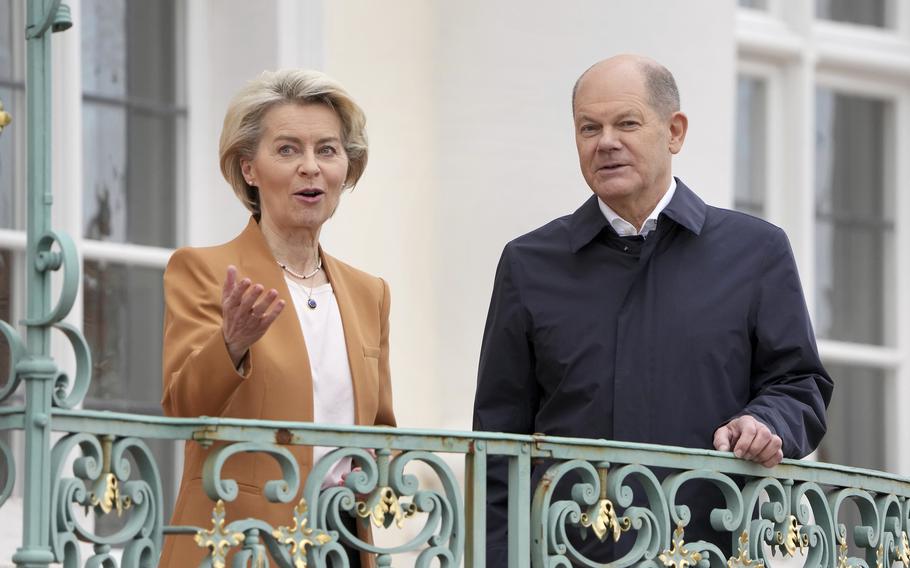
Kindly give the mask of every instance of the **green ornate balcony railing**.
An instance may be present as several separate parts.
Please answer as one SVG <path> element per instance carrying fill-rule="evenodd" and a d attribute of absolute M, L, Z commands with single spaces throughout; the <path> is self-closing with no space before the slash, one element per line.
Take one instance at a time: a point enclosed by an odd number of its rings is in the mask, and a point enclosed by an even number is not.
<path fill-rule="evenodd" d="M 412 552 L 416 566 L 484 567 L 486 476 L 489 457 L 503 455 L 508 462 L 510 567 L 600 566 L 578 553 L 568 538 L 574 531 L 602 542 L 622 540 L 630 546 L 616 566 L 737 567 L 769 566 L 787 556 L 808 567 L 910 567 L 910 480 L 892 475 L 824 464 L 788 461 L 770 470 L 712 451 L 536 436 L 336 426 L 206 418 L 171 419 L 78 409 L 90 383 L 90 354 L 80 330 L 63 322 L 76 297 L 79 279 L 78 256 L 70 238 L 50 229 L 50 33 L 69 28 L 69 10 L 57 0 L 33 0 L 27 3 L 28 79 L 28 298 L 25 341 L 10 324 L 0 321 L 0 332 L 12 356 L 6 380 L 0 387 L 0 430 L 22 433 L 25 455 L 16 456 L 0 438 L 0 508 L 6 503 L 18 484 L 23 500 L 23 539 L 12 560 L 19 566 L 156 566 L 164 534 L 186 535 L 209 552 L 204 566 L 223 566 L 230 551 L 232 566 L 268 566 L 268 553 L 280 566 L 346 566 L 341 543 L 376 554 L 378 566 L 389 566 L 398 553 Z M 160 471 L 146 441 L 155 439 L 208 445 L 223 441 L 208 459 L 202 484 L 215 505 L 211 527 L 166 526 Z M 220 475 L 225 462 L 241 452 L 262 452 L 278 462 L 283 476 L 265 485 L 262 499 L 297 504 L 294 515 L 281 527 L 255 519 L 224 520 L 238 491 L 237 483 Z M 690 519 L 691 511 L 678 497 L 681 487 L 699 481 L 714 485 L 724 501 L 705 519 Z M 410 528 L 395 545 L 376 545 L 359 540 L 342 521 L 347 514 L 378 526 Z M 339 447 L 319 462 L 306 480 L 287 448 L 295 444 Z M 73 377 L 64 374 L 49 355 L 51 329 L 59 329 L 72 345 L 77 366 Z M 321 490 L 322 480 L 334 462 L 347 456 L 360 468 L 341 485 Z M 686 541 L 686 530 L 693 521 L 709 522 L 725 542 Z M 90 518 L 116 514 L 124 520 L 113 534 L 97 534 Z M 464 492 L 443 454 L 464 455 Z M 552 464 L 536 488 L 531 486 L 531 468 L 536 459 Z M 63 273 L 57 303 L 51 303 L 51 273 Z M 424 464 L 436 479 L 429 481 L 412 474 L 416 462 Z M 570 483 L 570 499 L 558 499 L 554 489 Z M 0 109 L 0 131 L 12 118 Z M 80 542 L 89 543 L 91 552 L 82 558 Z M 24 390 L 24 403 L 16 407 L 15 393 Z M 25 475 L 16 479 L 17 457 Z"/>

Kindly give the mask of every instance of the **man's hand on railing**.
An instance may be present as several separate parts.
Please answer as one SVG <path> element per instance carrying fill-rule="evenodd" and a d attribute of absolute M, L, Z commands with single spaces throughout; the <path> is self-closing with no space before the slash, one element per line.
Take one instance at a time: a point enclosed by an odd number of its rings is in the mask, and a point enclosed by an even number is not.
<path fill-rule="evenodd" d="M 737 457 L 758 463 L 769 468 L 779 464 L 783 458 L 781 438 L 773 433 L 766 425 L 748 414 L 734 419 L 717 429 L 714 435 L 714 448 L 720 451 L 733 451 Z"/>

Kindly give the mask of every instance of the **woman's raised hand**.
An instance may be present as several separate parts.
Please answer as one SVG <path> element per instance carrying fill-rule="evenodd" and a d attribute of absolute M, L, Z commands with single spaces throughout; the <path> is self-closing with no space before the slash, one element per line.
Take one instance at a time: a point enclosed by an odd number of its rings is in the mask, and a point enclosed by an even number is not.
<path fill-rule="evenodd" d="M 263 296 L 264 287 L 259 284 L 253 284 L 248 277 L 237 283 L 238 274 L 235 265 L 228 266 L 222 294 L 222 310 L 223 320 L 222 329 L 225 343 L 233 363 L 236 368 L 254 342 L 260 339 L 285 307 L 285 300 L 277 300 L 278 292 L 272 288 Z"/>

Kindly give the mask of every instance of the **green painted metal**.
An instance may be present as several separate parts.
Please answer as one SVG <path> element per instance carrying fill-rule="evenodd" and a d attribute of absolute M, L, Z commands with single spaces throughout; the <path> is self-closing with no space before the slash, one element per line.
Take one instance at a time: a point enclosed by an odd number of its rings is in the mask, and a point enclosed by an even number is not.
<path fill-rule="evenodd" d="M 50 228 L 50 32 L 69 28 L 69 10 L 57 0 L 35 0 L 27 3 L 29 171 L 26 341 L 8 324 L 0 321 L 0 336 L 10 347 L 12 366 L 0 391 L 0 403 L 25 390 L 25 405 L 0 407 L 0 429 L 23 432 L 25 479 L 16 480 L 15 454 L 0 439 L 0 457 L 6 481 L 0 489 L 1 508 L 19 481 L 24 499 L 23 542 L 12 559 L 20 567 L 45 567 L 56 561 L 68 568 L 83 565 L 78 541 L 94 545 L 85 566 L 156 566 L 165 534 L 192 537 L 215 551 L 202 566 L 212 566 L 235 550 L 234 566 L 268 566 L 268 555 L 281 567 L 347 565 L 341 543 L 376 555 L 378 566 L 390 566 L 399 553 L 416 553 L 415 566 L 485 567 L 486 477 L 490 458 L 508 461 L 510 567 L 601 566 L 573 548 L 570 536 L 577 532 L 602 541 L 628 539 L 629 552 L 614 565 L 720 567 L 772 565 L 769 549 L 785 556 L 803 556 L 808 567 L 910 565 L 910 480 L 889 473 L 789 460 L 770 470 L 716 451 L 532 435 L 321 425 L 304 423 L 211 418 L 174 419 L 78 409 L 90 383 L 91 357 L 80 330 L 62 322 L 74 303 L 79 282 L 78 255 L 69 237 Z M 212 513 L 213 527 L 165 526 L 161 473 L 145 440 L 158 439 L 215 447 L 204 466 L 203 487 L 219 504 Z M 264 485 L 263 500 L 289 503 L 302 496 L 286 525 L 272 526 L 257 518 L 225 522 L 239 488 L 236 480 L 223 477 L 227 461 L 249 451 L 274 458 L 282 475 Z M 706 519 L 692 519 L 687 505 L 678 501 L 681 486 L 697 481 L 714 484 L 725 503 Z M 393 546 L 364 542 L 342 522 L 347 516 L 382 527 L 409 528 Z M 77 369 L 72 379 L 60 371 L 49 354 L 49 333 L 57 327 L 73 346 Z M 337 446 L 304 479 L 288 445 Z M 724 543 L 685 542 L 685 528 L 693 521 L 709 522 L 730 539 Z M 125 521 L 114 534 L 99 535 L 75 513 L 82 509 L 95 516 L 122 514 Z M 323 488 L 323 481 L 335 462 L 349 457 L 358 468 L 341 485 Z M 464 491 L 444 454 L 464 455 Z M 532 462 L 550 464 L 538 486 L 531 487 Z M 61 295 L 52 303 L 50 279 L 54 271 L 62 271 Z M 857 509 L 861 520 L 849 527 L 843 518 L 845 509 Z M 567 499 L 557 499 L 556 487 L 575 478 Z M 430 474 L 421 479 L 412 473 L 416 463 Z M 52 444 L 52 431 L 63 436 Z M 723 544 L 735 552 L 728 558 Z"/>

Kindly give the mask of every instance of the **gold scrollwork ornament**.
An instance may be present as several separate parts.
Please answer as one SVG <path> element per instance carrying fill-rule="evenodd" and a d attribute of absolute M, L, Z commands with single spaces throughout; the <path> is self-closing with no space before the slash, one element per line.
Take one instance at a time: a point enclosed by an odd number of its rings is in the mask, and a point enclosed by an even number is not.
<path fill-rule="evenodd" d="M 800 554 L 804 555 L 809 543 L 809 539 L 808 534 L 803 534 L 801 526 L 794 515 L 790 515 L 788 519 L 787 531 L 785 535 L 780 532 L 777 533 L 777 540 L 779 545 L 785 552 L 787 556 L 794 557 L 798 549 Z"/>
<path fill-rule="evenodd" d="M 739 552 L 738 556 L 730 557 L 727 561 L 728 568 L 764 568 L 764 562 L 761 560 L 754 560 L 749 557 L 748 547 L 749 539 L 747 531 L 743 531 L 739 539 Z"/>
<path fill-rule="evenodd" d="M 306 554 L 309 547 L 321 546 L 331 541 L 331 537 L 327 534 L 309 527 L 307 518 L 308 506 L 305 499 L 301 499 L 294 510 L 293 523 L 291 527 L 279 527 L 273 531 L 273 537 L 280 543 L 288 546 L 295 568 L 307 568 Z"/>
<path fill-rule="evenodd" d="M 694 566 L 702 560 L 702 555 L 698 552 L 691 552 L 687 549 L 683 538 L 684 534 L 683 526 L 680 523 L 674 531 L 672 540 L 669 548 L 661 553 L 658 558 L 662 562 L 664 566 L 676 568 L 684 568 Z"/>
<path fill-rule="evenodd" d="M 131 508 L 131 498 L 121 496 L 118 480 L 113 473 L 108 473 L 97 480 L 94 490 L 91 494 L 89 500 L 91 506 L 99 508 L 104 514 L 108 514 L 115 509 L 119 517 L 124 510 Z"/>
<path fill-rule="evenodd" d="M 412 503 L 406 503 L 403 507 L 394 491 L 391 487 L 386 486 L 379 489 L 375 505 L 371 507 L 365 502 L 357 502 L 356 507 L 357 515 L 362 518 L 371 518 L 374 525 L 378 528 L 387 527 L 394 521 L 398 529 L 403 528 L 404 521 L 416 513 L 416 506 Z"/>
<path fill-rule="evenodd" d="M 901 536 L 901 545 L 900 550 L 896 558 L 903 564 L 905 568 L 910 568 L 910 537 L 908 537 L 908 533 L 906 531 L 902 531 Z"/>
<path fill-rule="evenodd" d="M 849 568 L 848 555 L 848 547 L 845 541 L 841 541 L 838 549 L 838 553 L 837 568 Z"/>
<path fill-rule="evenodd" d="M 602 543 L 608 534 L 612 534 L 614 542 L 619 540 L 621 533 L 627 531 L 631 528 L 631 522 L 629 518 L 625 517 L 619 519 L 616 514 L 615 509 L 611 501 L 607 499 L 601 499 L 598 503 L 595 510 L 591 510 L 587 513 L 582 513 L 580 522 L 583 527 L 590 528 Z M 589 513 L 593 513 L 596 512 L 593 516 Z"/>
<path fill-rule="evenodd" d="M 225 506 L 224 501 L 219 499 L 213 510 L 212 519 L 213 528 L 209 530 L 197 532 L 194 539 L 198 546 L 202 548 L 210 548 L 213 568 L 225 568 L 226 556 L 229 549 L 234 546 L 238 546 L 244 542 L 245 535 L 239 532 L 229 533 L 225 527 Z"/>

